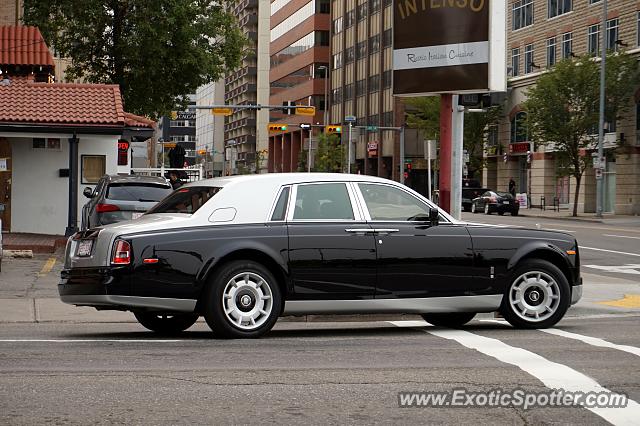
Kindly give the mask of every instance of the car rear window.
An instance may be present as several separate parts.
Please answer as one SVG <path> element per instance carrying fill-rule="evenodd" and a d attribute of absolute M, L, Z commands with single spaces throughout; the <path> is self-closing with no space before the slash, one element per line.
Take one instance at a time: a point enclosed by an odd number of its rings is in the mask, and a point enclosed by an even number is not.
<path fill-rule="evenodd" d="M 176 190 L 172 194 L 150 209 L 146 214 L 161 213 L 182 213 L 193 214 L 218 192 L 223 188 L 219 187 L 199 186 L 191 186 L 189 187 L 183 187 Z"/>
<path fill-rule="evenodd" d="M 106 198 L 112 200 L 128 201 L 151 202 L 157 202 L 161 200 L 171 193 L 172 190 L 170 186 L 166 185 L 131 183 L 113 183 L 108 186 L 107 191 Z"/>

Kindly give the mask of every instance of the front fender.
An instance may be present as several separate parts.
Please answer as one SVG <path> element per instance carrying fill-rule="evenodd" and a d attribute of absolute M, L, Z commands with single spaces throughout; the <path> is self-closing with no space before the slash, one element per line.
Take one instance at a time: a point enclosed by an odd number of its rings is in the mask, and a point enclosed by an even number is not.
<path fill-rule="evenodd" d="M 529 257 L 533 253 L 539 253 L 535 256 L 547 260 L 561 262 L 561 263 L 557 265 L 564 273 L 570 272 L 573 266 L 566 252 L 561 248 L 559 246 L 548 241 L 531 241 L 518 248 L 511 258 L 509 260 L 507 264 L 507 271 L 511 271 L 525 258 Z M 567 276 L 567 281 L 572 282 L 573 280 L 571 275 Z"/>

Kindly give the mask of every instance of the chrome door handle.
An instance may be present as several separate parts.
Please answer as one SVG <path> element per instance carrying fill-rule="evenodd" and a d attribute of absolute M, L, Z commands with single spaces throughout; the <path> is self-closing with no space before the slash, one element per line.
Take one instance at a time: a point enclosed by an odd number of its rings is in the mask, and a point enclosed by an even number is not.
<path fill-rule="evenodd" d="M 373 233 L 374 231 L 374 230 L 369 228 L 361 229 L 359 228 L 353 229 L 347 228 L 349 229 L 345 229 L 345 232 L 363 235 L 369 233 Z"/>
<path fill-rule="evenodd" d="M 378 228 L 374 228 L 372 231 L 377 234 L 387 235 L 392 233 L 399 232 L 399 229 L 394 229 Z"/>

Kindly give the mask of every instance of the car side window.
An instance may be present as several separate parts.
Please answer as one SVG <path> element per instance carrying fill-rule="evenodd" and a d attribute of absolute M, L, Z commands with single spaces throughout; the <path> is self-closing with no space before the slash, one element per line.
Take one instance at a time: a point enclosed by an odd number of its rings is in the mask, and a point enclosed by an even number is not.
<path fill-rule="evenodd" d="M 297 191 L 293 218 L 294 220 L 301 219 L 305 220 L 313 219 L 328 220 L 332 219 L 343 220 L 354 220 L 354 214 L 348 191 L 344 183 L 322 183 L 320 184 L 306 184 L 297 186 Z"/>
<path fill-rule="evenodd" d="M 392 186 L 375 184 L 359 183 L 358 186 L 363 197 L 370 216 L 372 220 L 407 221 L 421 221 L 428 220 L 429 214 L 429 207 L 420 200 L 408 193 Z"/>
<path fill-rule="evenodd" d="M 288 202 L 289 197 L 290 187 L 284 187 L 281 192 L 279 196 L 271 218 L 272 221 L 281 221 L 285 220 L 286 216 L 286 209 Z"/>

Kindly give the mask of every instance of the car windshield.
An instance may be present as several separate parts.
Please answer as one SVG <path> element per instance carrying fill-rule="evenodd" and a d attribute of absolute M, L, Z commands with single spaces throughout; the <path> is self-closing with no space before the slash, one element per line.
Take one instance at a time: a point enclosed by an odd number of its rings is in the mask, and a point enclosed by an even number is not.
<path fill-rule="evenodd" d="M 155 206 L 150 209 L 146 214 L 161 213 L 182 213 L 193 214 L 218 192 L 222 189 L 221 187 L 195 186 L 183 187 L 178 189 Z"/>
<path fill-rule="evenodd" d="M 161 200 L 171 193 L 171 187 L 167 185 L 132 183 L 113 183 L 108 186 L 106 198 L 112 200 L 128 201 L 151 202 L 157 202 Z"/>

